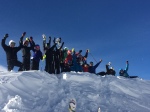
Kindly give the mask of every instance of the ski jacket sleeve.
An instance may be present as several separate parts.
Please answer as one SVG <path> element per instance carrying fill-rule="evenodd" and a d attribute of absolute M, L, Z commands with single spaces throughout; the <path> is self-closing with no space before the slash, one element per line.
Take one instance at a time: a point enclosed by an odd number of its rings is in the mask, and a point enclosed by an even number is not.
<path fill-rule="evenodd" d="M 88 56 L 88 52 L 86 52 L 84 56 L 86 59 Z"/>
<path fill-rule="evenodd" d="M 106 66 L 106 73 L 110 72 L 109 71 L 109 68 L 107 64 Z"/>
<path fill-rule="evenodd" d="M 101 62 L 99 62 L 94 66 L 95 70 L 99 65 Z"/>
<path fill-rule="evenodd" d="M 7 51 L 8 46 L 5 44 L 6 39 L 2 39 L 1 44 L 4 50 Z"/>
<path fill-rule="evenodd" d="M 129 64 L 126 64 L 125 72 L 126 71 L 127 72 L 129 68 Z"/>

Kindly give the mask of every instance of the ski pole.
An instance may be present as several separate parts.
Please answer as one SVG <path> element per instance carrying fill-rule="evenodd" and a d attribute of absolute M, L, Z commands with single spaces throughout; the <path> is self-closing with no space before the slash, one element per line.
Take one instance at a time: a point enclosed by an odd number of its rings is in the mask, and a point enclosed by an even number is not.
<path fill-rule="evenodd" d="M 89 53 L 92 57 L 96 63 L 97 63 L 96 59 L 94 57 L 91 53 Z"/>

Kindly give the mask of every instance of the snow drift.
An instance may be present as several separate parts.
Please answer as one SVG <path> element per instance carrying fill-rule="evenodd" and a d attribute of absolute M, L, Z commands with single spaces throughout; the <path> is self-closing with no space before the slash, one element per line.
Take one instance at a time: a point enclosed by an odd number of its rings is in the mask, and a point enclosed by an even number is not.
<path fill-rule="evenodd" d="M 3 112 L 68 112 L 68 103 L 71 98 L 75 98 L 77 103 L 76 112 L 96 112 L 100 106 L 102 112 L 150 112 L 150 81 L 143 80 L 139 78 L 134 79 L 122 78 L 124 77 L 107 76 L 103 77 L 88 73 L 79 73 L 71 72 L 59 74 L 60 75 L 49 74 L 43 71 L 26 71 L 22 72 L 0 72 L 0 111 Z"/>

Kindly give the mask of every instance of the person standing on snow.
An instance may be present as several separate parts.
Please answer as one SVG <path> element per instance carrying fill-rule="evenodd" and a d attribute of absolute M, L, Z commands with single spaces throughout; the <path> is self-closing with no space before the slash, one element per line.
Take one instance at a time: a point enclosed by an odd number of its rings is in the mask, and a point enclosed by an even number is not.
<path fill-rule="evenodd" d="M 22 51 L 23 65 L 23 70 L 25 71 L 30 70 L 30 59 L 31 55 L 30 50 L 34 49 L 35 44 L 33 40 L 34 39 L 30 37 L 30 39 L 26 38 L 27 39 L 23 41 L 23 36 L 21 39 L 22 47 Z M 26 33 L 27 32 L 24 32 L 24 36 Z M 30 42 L 30 47 L 28 46 L 29 44 Z"/>
<path fill-rule="evenodd" d="M 56 42 L 51 48 L 51 37 L 49 37 L 49 41 L 46 45 L 46 36 L 43 36 L 43 47 L 45 55 L 45 63 L 46 61 L 45 66 L 45 71 L 51 74 L 54 73 L 54 49 L 56 46 Z"/>
<path fill-rule="evenodd" d="M 93 66 L 93 62 L 90 62 L 89 66 L 88 70 L 89 68 L 88 72 L 90 73 L 92 73 L 96 74 L 96 69 L 102 61 L 102 59 L 100 59 L 100 60 L 97 64 Z"/>
<path fill-rule="evenodd" d="M 40 60 L 44 59 L 43 58 L 42 53 L 40 49 L 40 47 L 37 43 L 34 47 L 33 52 L 33 57 L 31 57 L 31 70 L 39 70 L 39 66 Z"/>
<path fill-rule="evenodd" d="M 5 42 L 8 37 L 9 37 L 8 34 L 5 34 L 4 38 L 2 39 L 1 44 L 3 48 L 6 53 L 7 61 L 8 71 L 9 71 L 13 70 L 14 66 L 15 66 L 19 67 L 18 71 L 22 71 L 23 65 L 20 61 L 18 61 L 17 53 L 20 49 L 21 50 L 22 45 L 20 41 L 19 43 L 19 46 L 17 47 L 15 47 L 15 43 L 16 45 L 15 41 L 11 40 L 9 42 L 9 46 L 6 45 Z M 23 33 L 21 38 L 25 36 L 24 35 Z"/>
<path fill-rule="evenodd" d="M 55 39 L 54 37 L 55 43 L 53 44 L 57 44 L 55 47 L 54 57 L 55 63 L 55 74 L 60 74 L 60 70 L 61 56 L 61 50 L 64 44 L 64 41 L 61 45 L 61 38 L 57 38 Z"/>

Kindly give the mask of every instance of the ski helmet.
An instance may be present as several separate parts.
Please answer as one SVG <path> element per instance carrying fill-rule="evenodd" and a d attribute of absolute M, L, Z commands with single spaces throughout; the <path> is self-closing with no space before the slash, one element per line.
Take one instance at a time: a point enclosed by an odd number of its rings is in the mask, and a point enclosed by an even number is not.
<path fill-rule="evenodd" d="M 9 47 L 12 43 L 15 44 L 15 41 L 14 40 L 10 40 L 9 43 Z"/>
<path fill-rule="evenodd" d="M 60 42 L 60 38 L 56 38 L 55 43 L 59 43 Z"/>
<path fill-rule="evenodd" d="M 68 50 L 68 48 L 66 47 L 64 47 L 64 50 Z"/>

